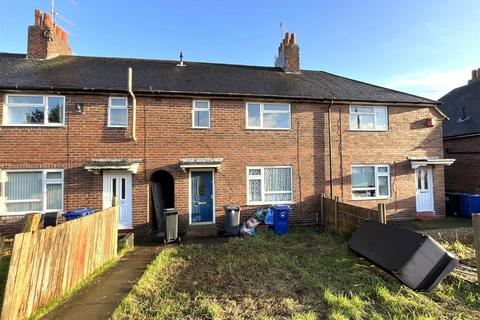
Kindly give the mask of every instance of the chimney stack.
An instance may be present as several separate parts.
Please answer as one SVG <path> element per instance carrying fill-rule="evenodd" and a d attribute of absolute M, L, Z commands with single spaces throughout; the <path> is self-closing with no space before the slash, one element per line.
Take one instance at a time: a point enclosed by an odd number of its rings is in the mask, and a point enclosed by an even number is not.
<path fill-rule="evenodd" d="M 299 47 L 296 43 L 296 38 L 295 33 L 291 33 L 291 34 L 287 32 L 278 49 L 278 56 L 275 62 L 275 67 L 283 69 L 285 73 L 300 73 L 299 48 Z"/>
<path fill-rule="evenodd" d="M 29 26 L 28 31 L 27 59 L 49 59 L 61 55 L 71 55 L 71 49 L 67 42 L 67 33 L 58 25 L 53 21 L 51 16 L 47 13 L 43 13 L 37 9 L 35 11 L 35 18 L 33 26 Z"/>
<path fill-rule="evenodd" d="M 475 82 L 480 81 L 480 68 L 472 70 L 472 76 L 471 80 L 468 81 L 468 84 Z"/>

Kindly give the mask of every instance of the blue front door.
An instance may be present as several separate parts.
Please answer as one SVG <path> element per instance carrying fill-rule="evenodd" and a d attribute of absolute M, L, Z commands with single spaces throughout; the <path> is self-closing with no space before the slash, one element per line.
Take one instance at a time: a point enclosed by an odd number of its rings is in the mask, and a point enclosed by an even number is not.
<path fill-rule="evenodd" d="M 192 215 L 191 219 L 192 223 L 209 222 L 213 222 L 213 174 L 211 171 L 203 172 L 197 172 L 193 171 L 191 174 L 191 209 Z"/>

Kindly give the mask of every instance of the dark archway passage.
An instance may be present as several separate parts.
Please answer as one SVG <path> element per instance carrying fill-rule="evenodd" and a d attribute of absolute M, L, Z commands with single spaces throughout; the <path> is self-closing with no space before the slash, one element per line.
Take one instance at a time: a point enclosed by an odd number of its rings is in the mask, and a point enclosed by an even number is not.
<path fill-rule="evenodd" d="M 168 208 L 175 208 L 174 179 L 169 172 L 162 170 L 158 170 L 153 173 L 150 178 L 151 188 L 151 196 L 152 202 L 151 212 L 152 220 L 155 226 L 159 232 L 163 232 L 164 228 L 163 209 Z"/>

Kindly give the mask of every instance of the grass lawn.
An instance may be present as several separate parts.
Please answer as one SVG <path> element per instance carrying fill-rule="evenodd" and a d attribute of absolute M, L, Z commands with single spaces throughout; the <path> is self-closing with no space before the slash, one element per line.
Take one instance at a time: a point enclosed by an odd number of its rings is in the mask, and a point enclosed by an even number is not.
<path fill-rule="evenodd" d="M 454 275 L 448 276 L 437 289 L 430 293 L 417 293 L 400 284 L 397 280 L 358 258 L 347 249 L 345 238 L 312 229 L 293 229 L 287 236 L 277 237 L 270 232 L 260 233 L 258 237 L 231 239 L 227 242 L 210 244 L 192 244 L 179 247 L 170 247 L 161 252 L 113 315 L 113 319 L 327 319 L 480 319 L 480 288 L 465 281 Z"/>

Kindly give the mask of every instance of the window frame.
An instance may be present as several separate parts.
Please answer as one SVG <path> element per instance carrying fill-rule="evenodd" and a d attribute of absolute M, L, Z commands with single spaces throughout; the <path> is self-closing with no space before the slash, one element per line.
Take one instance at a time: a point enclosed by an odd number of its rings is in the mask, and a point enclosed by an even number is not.
<path fill-rule="evenodd" d="M 349 129 L 350 131 L 354 131 L 387 132 L 389 129 L 389 119 L 388 106 L 363 105 L 350 105 L 349 108 Z M 364 114 L 373 115 L 374 123 L 374 128 L 370 129 L 366 128 L 352 128 L 351 125 L 351 118 L 352 114 Z M 385 127 L 380 127 L 382 128 L 377 127 L 377 120 L 376 109 L 384 109 L 386 117 L 385 122 Z M 361 107 L 369 108 L 373 108 L 373 113 L 361 112 L 354 112 L 353 113 L 352 108 L 363 108 Z"/>
<path fill-rule="evenodd" d="M 197 129 L 207 129 L 211 128 L 211 111 L 210 100 L 192 100 L 192 128 Z M 208 112 L 208 126 L 196 126 L 195 123 L 195 113 L 196 111 L 201 112 Z M 206 102 L 208 107 L 208 108 L 205 109 L 201 108 L 196 108 L 196 103 L 198 102 Z"/>
<path fill-rule="evenodd" d="M 291 105 L 290 103 L 272 102 L 264 102 L 252 101 L 248 101 L 245 106 L 246 116 L 246 129 L 261 130 L 291 130 L 292 128 L 292 112 Z M 290 118 L 289 124 L 289 128 L 268 128 L 264 127 L 264 123 L 263 119 L 264 117 L 264 113 L 284 113 L 288 113 Z M 260 106 L 260 126 L 250 126 L 249 123 L 249 115 L 248 108 L 249 104 L 259 104 Z M 288 111 L 267 111 L 265 112 L 264 107 L 266 105 L 287 105 L 288 107 Z"/>
<path fill-rule="evenodd" d="M 42 209 L 40 212 L 43 214 L 49 212 L 63 212 L 64 208 L 64 198 L 65 194 L 64 187 L 64 169 L 6 169 L 4 170 L 0 170 L 0 216 L 5 216 L 22 215 L 37 211 L 28 211 L 8 212 L 6 208 L 7 208 L 7 203 L 36 202 L 42 202 Z M 5 187 L 7 174 L 11 172 L 17 173 L 24 172 L 42 172 L 42 200 L 34 199 L 10 200 L 5 200 Z M 56 185 L 60 183 L 62 192 L 61 193 L 61 200 L 62 204 L 61 208 L 47 209 L 47 185 L 50 184 Z M 62 175 L 61 179 L 47 179 L 47 173 L 50 172 L 61 173 Z"/>
<path fill-rule="evenodd" d="M 120 96 L 110 96 L 108 99 L 108 118 L 107 127 L 114 128 L 128 128 L 129 124 L 129 118 L 128 120 L 129 115 L 128 108 L 128 97 Z M 127 114 L 127 121 L 125 125 L 112 125 L 111 122 L 111 112 L 112 108 L 114 110 L 126 110 Z M 126 102 L 125 106 L 112 106 L 111 103 L 112 99 L 124 99 Z"/>
<path fill-rule="evenodd" d="M 53 95 L 31 94 L 17 94 L 11 93 L 4 95 L 3 109 L 2 126 L 13 127 L 66 127 L 66 97 L 63 95 Z M 21 107 L 25 107 L 30 105 L 31 107 L 38 106 L 42 106 L 44 113 L 44 119 L 43 123 L 39 124 L 21 124 L 9 123 L 7 122 L 8 116 L 9 108 Z M 55 98 L 63 98 L 63 102 L 62 123 L 50 123 L 48 120 L 48 100 L 50 97 Z M 8 101 L 10 96 L 19 96 L 38 97 L 42 97 L 42 104 L 27 104 L 9 103 Z"/>
<path fill-rule="evenodd" d="M 290 204 L 294 203 L 294 193 L 293 170 L 293 166 L 246 166 L 246 189 L 247 205 L 257 205 L 280 204 Z M 283 169 L 287 168 L 290 169 L 291 189 L 290 191 L 279 191 L 265 192 L 264 177 L 264 169 L 275 169 L 274 168 Z M 261 196 L 261 201 L 251 201 L 250 196 L 250 180 L 260 180 Z M 287 201 L 265 201 L 265 194 L 283 193 L 287 193 L 290 192 L 291 196 L 291 200 Z M 261 171 L 261 174 L 258 176 L 250 176 L 248 171 L 253 169 L 254 171 L 256 169 Z"/>
<path fill-rule="evenodd" d="M 358 167 L 374 167 L 375 181 L 375 188 L 353 188 L 353 178 L 351 178 L 351 191 L 352 200 L 359 201 L 364 200 L 389 199 L 391 196 L 391 185 L 390 164 L 380 164 L 376 165 L 368 164 L 361 164 L 357 165 L 351 165 L 351 177 L 353 176 L 353 168 Z M 379 196 L 379 192 L 379 182 L 378 184 L 379 177 L 387 177 L 388 195 Z M 354 195 L 354 191 L 367 191 L 370 190 L 375 190 L 376 197 L 357 197 Z M 378 168 L 387 168 L 387 172 L 378 172 Z"/>

